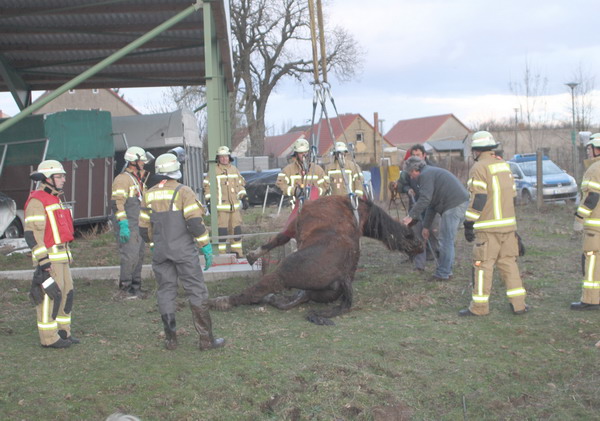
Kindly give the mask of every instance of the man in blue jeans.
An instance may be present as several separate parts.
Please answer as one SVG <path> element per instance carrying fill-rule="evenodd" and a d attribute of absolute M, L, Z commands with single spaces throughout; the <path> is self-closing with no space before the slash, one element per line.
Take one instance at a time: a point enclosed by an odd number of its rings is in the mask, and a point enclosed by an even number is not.
<path fill-rule="evenodd" d="M 468 204 L 469 194 L 460 181 L 451 173 L 445 169 L 431 166 L 419 158 L 413 156 L 404 162 L 404 169 L 412 179 L 417 181 L 419 186 L 419 198 L 402 222 L 407 225 L 420 219 L 424 211 L 422 236 L 426 241 L 429 237 L 429 229 L 437 212 L 441 215 L 439 235 L 439 255 L 437 268 L 430 281 L 446 281 L 451 277 L 455 254 L 454 245 L 456 234 L 460 225 L 464 220 L 465 214 Z"/>

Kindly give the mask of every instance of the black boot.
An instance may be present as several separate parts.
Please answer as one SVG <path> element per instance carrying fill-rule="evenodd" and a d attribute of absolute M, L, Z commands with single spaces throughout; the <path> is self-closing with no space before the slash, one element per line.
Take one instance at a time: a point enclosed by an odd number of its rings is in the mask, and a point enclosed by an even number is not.
<path fill-rule="evenodd" d="M 166 349 L 170 350 L 174 350 L 177 348 L 176 323 L 175 314 L 171 313 L 169 314 L 165 314 L 161 315 L 164 327 L 165 337 L 165 345 Z"/>
<path fill-rule="evenodd" d="M 66 330 L 58 330 L 58 335 L 59 335 L 61 339 L 70 341 L 73 344 L 79 344 L 80 342 L 80 340 L 72 335 L 68 336 Z"/>
<path fill-rule="evenodd" d="M 207 350 L 224 346 L 225 340 L 222 338 L 215 339 L 212 332 L 212 324 L 207 303 L 205 302 L 200 306 L 190 305 L 193 317 L 194 326 L 199 335 L 199 346 L 200 350 Z"/>

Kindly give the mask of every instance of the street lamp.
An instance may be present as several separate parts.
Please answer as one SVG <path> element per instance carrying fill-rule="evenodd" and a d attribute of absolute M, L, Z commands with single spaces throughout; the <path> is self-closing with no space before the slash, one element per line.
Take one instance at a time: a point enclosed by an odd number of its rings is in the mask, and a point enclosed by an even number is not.
<path fill-rule="evenodd" d="M 571 90 L 572 104 L 572 130 L 571 134 L 573 161 L 573 166 L 574 176 L 578 179 L 579 170 L 578 169 L 578 162 L 579 164 L 577 149 L 575 139 L 576 141 L 576 135 L 575 130 L 576 132 L 575 112 L 574 95 L 574 89 L 580 84 L 576 82 L 571 82 L 564 85 L 568 86 Z"/>

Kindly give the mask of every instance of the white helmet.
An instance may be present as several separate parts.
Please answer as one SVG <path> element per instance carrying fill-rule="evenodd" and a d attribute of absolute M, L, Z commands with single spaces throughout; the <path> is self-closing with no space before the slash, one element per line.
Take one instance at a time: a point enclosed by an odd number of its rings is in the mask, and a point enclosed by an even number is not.
<path fill-rule="evenodd" d="M 307 140 L 305 139 L 299 139 L 294 142 L 293 148 L 293 152 L 296 153 L 305 153 L 309 151 L 309 144 Z"/>
<path fill-rule="evenodd" d="M 590 136 L 590 140 L 586 143 L 586 147 L 591 145 L 592 146 L 596 148 L 600 148 L 600 133 L 595 133 Z"/>
<path fill-rule="evenodd" d="M 133 162 L 138 161 L 146 162 L 148 161 L 145 150 L 144 149 L 138 146 L 130 146 L 126 151 L 124 155 L 124 157 L 125 161 L 129 162 Z"/>
<path fill-rule="evenodd" d="M 55 160 L 45 160 L 40 163 L 37 168 L 37 173 L 42 174 L 45 178 L 49 178 L 53 175 L 58 174 L 66 174 L 66 173 L 61 163 Z"/>
<path fill-rule="evenodd" d="M 500 145 L 496 142 L 492 134 L 487 131 L 479 131 L 474 133 L 472 137 L 471 149 L 478 150 L 490 150 L 495 148 Z"/>
<path fill-rule="evenodd" d="M 161 155 L 156 159 L 155 164 L 156 173 L 163 174 L 170 173 L 180 170 L 181 165 L 177 158 L 174 154 L 166 153 Z"/>
<path fill-rule="evenodd" d="M 348 152 L 348 149 L 345 143 L 340 141 L 335 143 L 334 152 L 344 153 Z"/>
<path fill-rule="evenodd" d="M 217 150 L 216 156 L 230 156 L 231 154 L 230 149 L 226 146 L 220 146 Z"/>

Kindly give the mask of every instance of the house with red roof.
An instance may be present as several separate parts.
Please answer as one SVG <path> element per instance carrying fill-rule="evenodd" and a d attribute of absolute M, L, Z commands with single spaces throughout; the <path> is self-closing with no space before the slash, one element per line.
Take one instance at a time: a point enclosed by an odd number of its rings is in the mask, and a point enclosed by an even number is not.
<path fill-rule="evenodd" d="M 47 114 L 69 110 L 98 110 L 109 111 L 113 117 L 140 115 L 141 113 L 120 95 L 112 89 L 71 89 L 56 98 L 36 111 L 35 114 Z M 53 91 L 47 91 L 35 101 L 40 100 L 51 93 Z"/>
<path fill-rule="evenodd" d="M 456 117 L 452 114 L 445 114 L 443 115 L 433 116 L 402 120 L 398 121 L 385 135 L 386 139 L 400 150 L 408 150 L 413 144 L 423 144 L 430 154 L 457 155 L 463 156 L 465 144 L 464 140 L 470 135 L 471 130 Z"/>
<path fill-rule="evenodd" d="M 293 127 L 288 133 L 277 136 L 270 136 L 265 139 L 265 154 L 277 158 L 287 158 L 292 152 L 293 143 L 300 138 L 306 139 L 312 144 L 312 137 L 316 138 L 314 143 L 318 146 L 318 154 L 322 159 L 323 164 L 329 162 L 332 150 L 336 142 L 342 141 L 354 149 L 356 162 L 362 167 L 366 168 L 378 165 L 381 158 L 384 157 L 382 144 L 385 148 L 393 145 L 374 127 L 378 126 L 376 113 L 374 119 L 376 123 L 372 124 L 359 114 L 344 114 L 329 119 L 329 125 L 325 118 L 312 126 Z"/>

